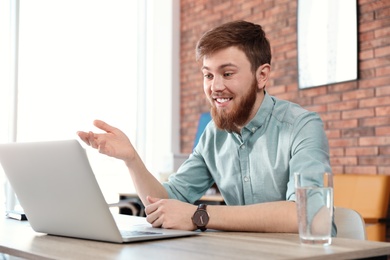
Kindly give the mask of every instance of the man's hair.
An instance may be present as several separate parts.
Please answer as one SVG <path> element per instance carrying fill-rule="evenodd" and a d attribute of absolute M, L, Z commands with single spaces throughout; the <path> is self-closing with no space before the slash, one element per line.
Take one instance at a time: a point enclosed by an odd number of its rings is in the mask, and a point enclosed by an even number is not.
<path fill-rule="evenodd" d="M 208 31 L 201 37 L 196 46 L 196 60 L 198 61 L 206 56 L 211 55 L 215 52 L 230 47 L 235 46 L 244 52 L 251 64 L 252 71 L 255 72 L 259 66 L 267 63 L 271 65 L 271 50 L 269 42 L 261 26 L 256 24 L 245 21 L 233 21 L 214 28 Z"/>

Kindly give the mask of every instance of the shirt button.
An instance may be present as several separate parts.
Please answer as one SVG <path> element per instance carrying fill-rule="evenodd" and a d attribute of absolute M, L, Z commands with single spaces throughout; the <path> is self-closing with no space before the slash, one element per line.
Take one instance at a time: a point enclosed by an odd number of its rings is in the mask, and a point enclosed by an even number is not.
<path fill-rule="evenodd" d="M 258 128 L 254 127 L 252 129 L 252 133 L 254 133 L 257 129 Z"/>
<path fill-rule="evenodd" d="M 249 177 L 247 176 L 245 176 L 244 179 L 245 182 L 248 182 L 249 181 Z"/>
<path fill-rule="evenodd" d="M 241 145 L 240 149 L 241 147 L 241 149 L 245 149 L 245 145 Z"/>

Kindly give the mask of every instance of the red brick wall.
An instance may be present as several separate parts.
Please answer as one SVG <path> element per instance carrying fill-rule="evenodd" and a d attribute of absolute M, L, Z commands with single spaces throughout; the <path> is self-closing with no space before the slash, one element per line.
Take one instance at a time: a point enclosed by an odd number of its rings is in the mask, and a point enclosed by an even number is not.
<path fill-rule="evenodd" d="M 297 1 L 285 0 L 248 0 L 244 1 L 232 0 L 205 0 L 201 1 L 181 0 L 181 150 L 186 153 L 191 152 L 199 114 L 208 110 L 208 106 L 203 94 L 202 79 L 199 66 L 194 59 L 194 50 L 197 39 L 209 28 L 231 20 L 242 19 L 261 24 L 266 32 L 271 43 L 273 54 L 271 79 L 267 88 L 269 94 L 298 103 L 310 110 L 319 112 L 324 122 L 329 141 L 332 167 L 335 173 L 355 173 L 390 174 L 390 10 L 390 1 L 359 0 L 359 80 L 302 90 L 297 89 L 297 54 L 296 15 Z"/>
<path fill-rule="evenodd" d="M 194 51 L 196 42 L 203 32 L 224 22 L 241 19 L 261 24 L 266 32 L 271 43 L 273 55 L 271 79 L 267 87 L 269 93 L 280 98 L 295 102 L 310 110 L 318 112 L 323 119 L 330 146 L 331 163 L 334 173 L 390 174 L 390 0 L 358 0 L 359 48 L 359 79 L 355 81 L 329 85 L 303 90 L 298 89 L 297 76 L 297 19 L 296 14 L 297 0 L 181 0 L 181 151 L 185 153 L 191 152 L 196 131 L 199 114 L 209 110 L 203 93 L 202 78 L 199 65 L 195 62 Z"/>

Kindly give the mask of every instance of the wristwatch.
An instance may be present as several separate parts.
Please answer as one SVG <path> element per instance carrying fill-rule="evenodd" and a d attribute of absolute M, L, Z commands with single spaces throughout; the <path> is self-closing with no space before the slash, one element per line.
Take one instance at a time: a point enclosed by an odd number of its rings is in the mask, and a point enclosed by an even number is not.
<path fill-rule="evenodd" d="M 209 215 L 206 209 L 207 205 L 205 204 L 199 204 L 197 209 L 194 214 L 192 218 L 193 223 L 197 226 L 197 228 L 201 230 L 201 231 L 205 231 L 207 229 L 206 226 L 208 224 L 209 220 Z"/>

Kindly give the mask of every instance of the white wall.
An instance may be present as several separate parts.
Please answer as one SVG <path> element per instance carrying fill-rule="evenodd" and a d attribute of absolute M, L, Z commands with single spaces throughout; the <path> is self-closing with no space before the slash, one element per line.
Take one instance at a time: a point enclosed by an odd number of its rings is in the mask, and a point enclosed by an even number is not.
<path fill-rule="evenodd" d="M 180 0 L 154 0 L 148 1 L 147 12 L 148 21 L 147 50 L 146 81 L 148 105 L 146 117 L 146 148 L 147 154 L 143 154 L 147 165 L 152 172 L 156 174 L 162 171 L 168 171 L 173 170 L 173 155 L 180 152 L 180 66 Z"/>

